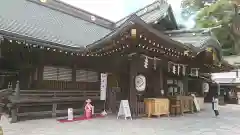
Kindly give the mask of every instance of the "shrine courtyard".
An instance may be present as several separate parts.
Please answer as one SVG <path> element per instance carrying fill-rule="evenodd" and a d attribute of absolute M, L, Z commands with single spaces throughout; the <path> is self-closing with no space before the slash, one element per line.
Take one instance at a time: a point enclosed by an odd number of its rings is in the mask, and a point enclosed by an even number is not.
<path fill-rule="evenodd" d="M 199 113 L 195 114 L 185 114 L 185 116 L 179 117 L 174 117 L 152 118 L 150 119 L 146 118 L 134 120 L 118 120 L 114 117 L 110 116 L 106 118 L 102 118 L 85 121 L 72 122 L 68 123 L 60 123 L 53 119 L 30 120 L 26 121 L 21 121 L 17 123 L 13 124 L 9 124 L 6 118 L 2 118 L 1 125 L 4 131 L 4 135 L 98 135 L 100 134 L 109 135 L 161 135 L 223 135 L 231 134 L 232 135 L 240 135 L 240 106 L 236 105 L 231 105 L 221 106 L 220 111 L 220 117 L 218 118 L 213 117 L 213 115 L 210 104 L 206 104 L 205 110 Z"/>

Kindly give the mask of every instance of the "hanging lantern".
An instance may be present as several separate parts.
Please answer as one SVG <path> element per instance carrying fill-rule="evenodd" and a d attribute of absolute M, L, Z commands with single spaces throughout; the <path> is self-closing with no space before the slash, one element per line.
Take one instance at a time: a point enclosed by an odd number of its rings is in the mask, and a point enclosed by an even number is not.
<path fill-rule="evenodd" d="M 131 36 L 132 38 L 136 38 L 137 32 L 137 30 L 135 29 L 131 29 Z"/>
<path fill-rule="evenodd" d="M 144 67 L 147 68 L 148 68 L 148 58 L 146 56 L 144 62 Z"/>

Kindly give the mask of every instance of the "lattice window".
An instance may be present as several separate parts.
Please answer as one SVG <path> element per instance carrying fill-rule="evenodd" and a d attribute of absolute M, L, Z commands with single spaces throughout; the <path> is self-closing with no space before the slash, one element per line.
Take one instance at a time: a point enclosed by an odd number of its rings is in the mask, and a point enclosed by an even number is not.
<path fill-rule="evenodd" d="M 58 68 L 58 80 L 65 81 L 72 81 L 72 69 L 68 68 Z"/>
<path fill-rule="evenodd" d="M 43 80 L 58 80 L 58 68 L 49 66 L 44 66 L 43 75 Z"/>
<path fill-rule="evenodd" d="M 84 70 L 76 70 L 76 81 L 79 82 L 95 82 L 99 81 L 99 74 L 96 72 Z"/>
<path fill-rule="evenodd" d="M 68 81 L 72 81 L 72 69 L 70 68 L 62 68 L 56 67 L 46 66 L 44 67 L 43 76 L 43 80 L 55 80 Z"/>

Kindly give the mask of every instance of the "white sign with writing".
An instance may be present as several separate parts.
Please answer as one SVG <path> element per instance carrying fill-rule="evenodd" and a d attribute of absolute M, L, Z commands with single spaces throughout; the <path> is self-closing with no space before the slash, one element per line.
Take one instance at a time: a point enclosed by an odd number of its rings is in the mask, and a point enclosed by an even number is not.
<path fill-rule="evenodd" d="M 200 106 L 195 95 L 196 94 L 191 94 L 191 95 L 193 98 L 194 104 L 196 108 L 196 109 L 199 113 L 200 109 Z"/>
<path fill-rule="evenodd" d="M 132 118 L 129 104 L 128 100 L 121 100 L 118 113 L 117 118 L 118 119 L 120 117 L 124 117 L 125 119 L 130 118 L 132 121 Z"/>
<path fill-rule="evenodd" d="M 68 108 L 68 120 L 73 120 L 73 108 Z"/>
<path fill-rule="evenodd" d="M 100 100 L 106 100 L 107 85 L 107 74 L 105 73 L 101 73 L 101 78 L 100 91 L 101 91 L 100 94 Z"/>

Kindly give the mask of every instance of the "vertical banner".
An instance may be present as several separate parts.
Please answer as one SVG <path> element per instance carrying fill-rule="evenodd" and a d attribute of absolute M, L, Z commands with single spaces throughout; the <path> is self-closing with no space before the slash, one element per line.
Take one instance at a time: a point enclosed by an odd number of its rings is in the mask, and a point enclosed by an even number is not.
<path fill-rule="evenodd" d="M 100 91 L 100 100 L 106 100 L 107 85 L 107 74 L 105 73 L 101 73 L 101 78 Z"/>

